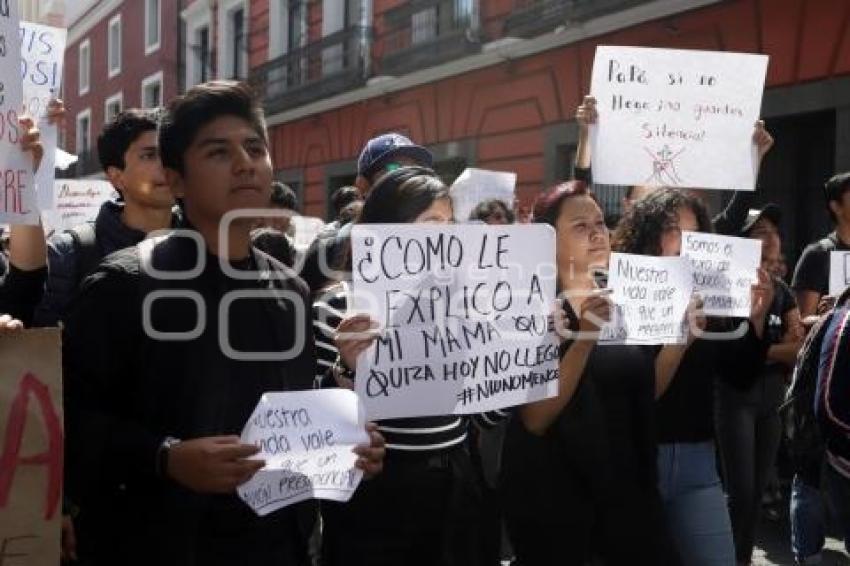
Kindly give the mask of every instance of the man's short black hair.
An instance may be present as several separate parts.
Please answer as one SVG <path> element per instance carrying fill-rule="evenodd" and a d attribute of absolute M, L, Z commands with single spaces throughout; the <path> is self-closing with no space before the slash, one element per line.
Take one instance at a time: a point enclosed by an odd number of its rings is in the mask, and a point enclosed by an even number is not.
<path fill-rule="evenodd" d="M 295 193 L 291 187 L 279 181 L 273 181 L 271 188 L 271 204 L 274 206 L 290 210 L 297 210 L 297 198 Z"/>
<path fill-rule="evenodd" d="M 104 128 L 97 140 L 98 157 L 104 173 L 111 166 L 122 170 L 126 167 L 125 155 L 131 145 L 143 134 L 157 129 L 157 115 L 155 111 L 140 109 L 128 109 L 121 112 L 110 122 Z"/>
<path fill-rule="evenodd" d="M 162 162 L 164 167 L 184 173 L 184 158 L 185 152 L 203 127 L 222 116 L 234 116 L 246 120 L 263 140 L 268 144 L 264 113 L 251 87 L 245 83 L 233 81 L 213 81 L 193 86 L 183 95 L 176 97 L 170 102 L 161 122 L 159 133 L 159 145 Z"/>
<path fill-rule="evenodd" d="M 838 221 L 830 206 L 830 202 L 835 201 L 840 202 L 843 196 L 850 188 L 850 172 L 843 172 L 845 173 L 836 174 L 825 183 L 824 190 L 828 212 L 833 223 Z"/>

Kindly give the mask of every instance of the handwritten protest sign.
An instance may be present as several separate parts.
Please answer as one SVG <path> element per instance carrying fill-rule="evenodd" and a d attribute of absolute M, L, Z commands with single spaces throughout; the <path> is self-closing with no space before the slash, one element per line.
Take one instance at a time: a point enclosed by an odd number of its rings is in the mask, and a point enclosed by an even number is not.
<path fill-rule="evenodd" d="M 830 255 L 829 288 L 829 295 L 834 296 L 840 295 L 850 284 L 850 252 L 844 251 L 832 251 Z"/>
<path fill-rule="evenodd" d="M 238 488 L 238 494 L 258 515 L 262 516 L 289 505 L 312 498 L 346 501 L 352 496 L 362 477 L 362 471 L 355 467 L 357 456 L 351 451 L 355 446 L 369 443 L 362 406 L 354 392 L 346 389 L 329 389 L 325 390 L 266 393 L 260 400 L 244 429 L 241 438 L 243 442 L 254 444 L 260 448 L 258 456 L 266 461 L 266 465 L 250 480 Z"/>
<path fill-rule="evenodd" d="M 353 310 L 367 313 L 381 326 L 382 336 L 358 359 L 356 387 L 370 419 L 472 413 L 526 403 L 553 396 L 557 391 L 559 341 L 551 322 L 555 295 L 555 234 L 550 226 L 422 225 L 358 225 L 352 231 L 353 259 Z"/>
<path fill-rule="evenodd" d="M 20 53 L 18 3 L 2 0 L 0 4 L 0 223 L 17 224 L 37 224 L 38 216 L 34 178 L 32 172 L 33 165 L 31 156 L 22 152 L 20 144 L 22 132 L 19 123 L 20 111 L 23 106 L 23 96 L 21 76 L 21 60 Z"/>
<path fill-rule="evenodd" d="M 691 271 L 688 260 L 683 257 L 662 257 L 612 253 L 610 257 L 608 287 L 613 290 L 611 299 L 615 306 L 611 322 L 602 328 L 599 343 L 652 344 L 672 344 L 683 343 L 686 337 L 686 319 L 687 307 L 693 291 Z"/>
<path fill-rule="evenodd" d="M 36 182 L 39 208 L 44 211 L 53 205 L 56 151 L 58 136 L 58 126 L 49 124 L 47 118 L 47 107 L 50 99 L 59 98 L 66 40 L 67 30 L 28 22 L 21 22 L 20 27 L 24 108 L 28 115 L 37 119 L 45 154 L 36 175 Z"/>
<path fill-rule="evenodd" d="M 511 172 L 501 172 L 471 168 L 466 168 L 450 187 L 450 195 L 452 199 L 455 218 L 458 222 L 467 222 L 473 209 L 482 202 L 493 199 L 497 199 L 506 203 L 509 208 L 513 207 L 515 187 L 517 175 Z"/>
<path fill-rule="evenodd" d="M 53 193 L 53 203 L 49 210 L 45 210 L 42 214 L 45 227 L 60 232 L 96 218 L 102 204 L 117 195 L 116 191 L 110 182 L 103 180 L 63 180 L 55 180 L 56 187 Z"/>
<path fill-rule="evenodd" d="M 756 239 L 723 236 L 707 233 L 684 231 L 682 235 L 681 254 L 689 259 L 691 263 L 694 290 L 700 294 L 704 302 L 703 309 L 708 316 L 749 317 L 751 308 L 751 287 L 758 282 L 757 270 L 761 261 L 761 241 Z"/>
<path fill-rule="evenodd" d="M 11 560 L 16 564 L 32 566 L 54 566 L 59 563 L 63 445 L 60 355 L 60 335 L 58 329 L 39 329 L 0 337 L 0 430 L 4 431 L 0 439 L 0 562 Z"/>
<path fill-rule="evenodd" d="M 601 46 L 596 51 L 590 92 L 597 98 L 598 124 L 592 131 L 592 162 L 595 181 L 602 184 L 669 186 L 705 188 L 754 190 L 758 155 L 752 140 L 755 122 L 759 116 L 768 56 L 735 53 L 624 47 Z"/>

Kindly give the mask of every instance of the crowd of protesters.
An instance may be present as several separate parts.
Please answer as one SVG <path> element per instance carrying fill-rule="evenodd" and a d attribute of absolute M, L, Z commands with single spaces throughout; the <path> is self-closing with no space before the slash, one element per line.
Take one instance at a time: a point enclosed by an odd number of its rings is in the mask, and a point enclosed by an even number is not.
<path fill-rule="evenodd" d="M 100 164 L 119 196 L 103 204 L 96 219 L 46 239 L 40 226 L 12 226 L 0 292 L 0 331 L 15 332 L 24 327 L 62 326 L 66 440 L 62 560 L 83 565 L 143 564 L 180 565 L 496 565 L 508 559 L 518 566 L 613 564 L 722 566 L 751 563 L 763 498 L 778 482 L 777 453 L 786 453 L 793 554 L 800 564 L 818 563 L 829 526 L 850 546 L 850 296 L 829 296 L 830 251 L 850 250 L 850 172 L 836 175 L 825 183 L 825 203 L 835 229 L 805 249 L 788 283 L 782 253 L 782 211 L 774 204 L 753 208 L 758 192 L 736 192 L 724 210 L 711 214 L 699 189 L 629 187 L 620 218 L 611 226 L 594 192 L 588 131 L 598 119 L 593 98 L 587 96 L 575 114 L 580 132 L 574 177 L 540 192 L 530 219 L 499 199 L 479 203 L 468 218 L 455 218 L 448 187 L 436 172 L 430 152 L 400 134 L 387 133 L 366 141 L 357 165 L 357 182 L 332 194 L 333 216 L 305 251 L 293 245 L 296 193 L 274 179 L 263 112 L 246 84 L 220 81 L 194 86 L 159 113 L 126 109 L 105 126 L 97 141 Z M 260 518 L 237 497 L 235 489 L 263 467 L 255 445 L 241 443 L 238 434 L 264 392 L 354 386 L 358 358 L 374 342 L 374 320 L 350 310 L 351 230 L 355 224 L 475 222 L 509 224 L 528 221 L 551 225 L 556 233 L 555 265 L 559 295 L 553 321 L 562 334 L 557 396 L 504 411 L 385 420 L 367 424 L 370 442 L 355 449 L 366 478 L 348 503 L 305 501 Z M 748 318 L 706 317 L 698 295 L 688 305 L 689 332 L 684 343 L 661 346 L 600 345 L 595 336 L 614 308 L 603 288 L 611 252 L 677 257 L 683 230 L 758 239 L 763 253 Z M 285 291 L 300 310 L 272 297 L 232 303 L 226 320 L 219 320 L 219 305 L 227 293 L 261 289 Z M 304 345 L 287 361 L 253 361 L 228 357 L 218 345 L 222 331 L 235 351 L 273 352 Z M 42 151 L 35 124 L 24 120 L 23 147 L 38 168 Z M 159 300 L 143 315 L 146 295 L 177 290 L 196 292 L 204 301 Z M 774 142 L 760 121 L 752 134 L 760 163 Z M 268 217 L 238 217 L 221 230 L 221 221 L 240 209 L 269 209 Z M 191 340 L 157 340 L 145 325 L 176 336 L 201 329 Z M 741 329 L 733 340 L 710 340 L 707 334 Z M 192 272 L 190 278 L 152 277 L 149 268 L 173 275 Z M 59 120 L 64 110 L 57 101 L 50 114 Z M 236 279 L 224 265 L 245 273 Z"/>

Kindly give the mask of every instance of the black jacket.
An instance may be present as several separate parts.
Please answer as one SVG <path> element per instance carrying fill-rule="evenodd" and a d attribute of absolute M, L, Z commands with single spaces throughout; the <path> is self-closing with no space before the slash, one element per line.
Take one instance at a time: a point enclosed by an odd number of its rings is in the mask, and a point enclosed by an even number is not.
<path fill-rule="evenodd" d="M 141 273 L 139 246 L 110 255 L 82 285 L 66 316 L 64 350 L 67 444 L 67 495 L 81 507 L 78 529 L 80 552 L 94 564 L 222 565 L 254 563 L 302 564 L 315 507 L 311 502 L 286 508 L 260 519 L 234 495 L 199 495 L 155 475 L 156 450 L 166 436 L 187 439 L 216 435 L 239 434 L 263 392 L 310 388 L 315 371 L 315 356 L 306 285 L 289 270 L 255 248 L 250 259 L 232 264 L 239 270 L 258 269 L 258 274 L 246 280 L 225 276 L 216 257 L 207 252 L 199 257 L 194 241 L 170 236 L 155 245 L 152 264 L 161 271 L 188 271 L 200 260 L 205 261 L 200 276 L 180 281 L 166 281 Z M 294 352 L 289 361 L 244 361 L 225 354 L 219 340 L 219 307 L 231 291 L 269 290 L 272 274 L 284 277 L 272 285 L 288 297 L 232 301 L 220 323 L 229 325 L 222 335 L 236 352 Z M 190 298 L 157 299 L 150 307 L 150 328 L 143 329 L 142 298 L 162 290 L 196 291 L 204 301 L 200 309 Z M 187 332 L 199 326 L 200 336 L 187 340 L 153 337 L 151 329 L 161 333 Z M 198 321 L 200 311 L 207 321 Z"/>
<path fill-rule="evenodd" d="M 55 326 L 64 316 L 65 310 L 76 292 L 82 279 L 88 273 L 81 273 L 79 250 L 71 233 L 66 231 L 54 235 L 48 241 L 48 258 L 49 274 L 44 291 L 44 295 L 35 312 L 34 322 L 35 326 Z M 123 202 L 107 201 L 102 205 L 94 223 L 97 256 L 101 258 L 127 247 L 135 245 L 146 237 L 145 233 L 125 225 L 121 218 L 124 206 Z M 175 215 L 175 226 L 179 216 Z"/>

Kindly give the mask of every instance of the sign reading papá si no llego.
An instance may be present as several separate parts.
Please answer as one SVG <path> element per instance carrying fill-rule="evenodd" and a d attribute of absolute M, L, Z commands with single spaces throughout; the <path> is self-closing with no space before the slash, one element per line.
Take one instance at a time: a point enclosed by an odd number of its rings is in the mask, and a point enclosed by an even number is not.
<path fill-rule="evenodd" d="M 759 116 L 768 56 L 720 52 L 601 46 L 596 51 L 590 92 L 597 98 L 598 124 L 592 131 L 592 164 L 595 181 L 602 184 L 668 186 L 702 188 L 754 190 L 757 164 L 757 151 L 753 141 L 754 125 Z"/>

